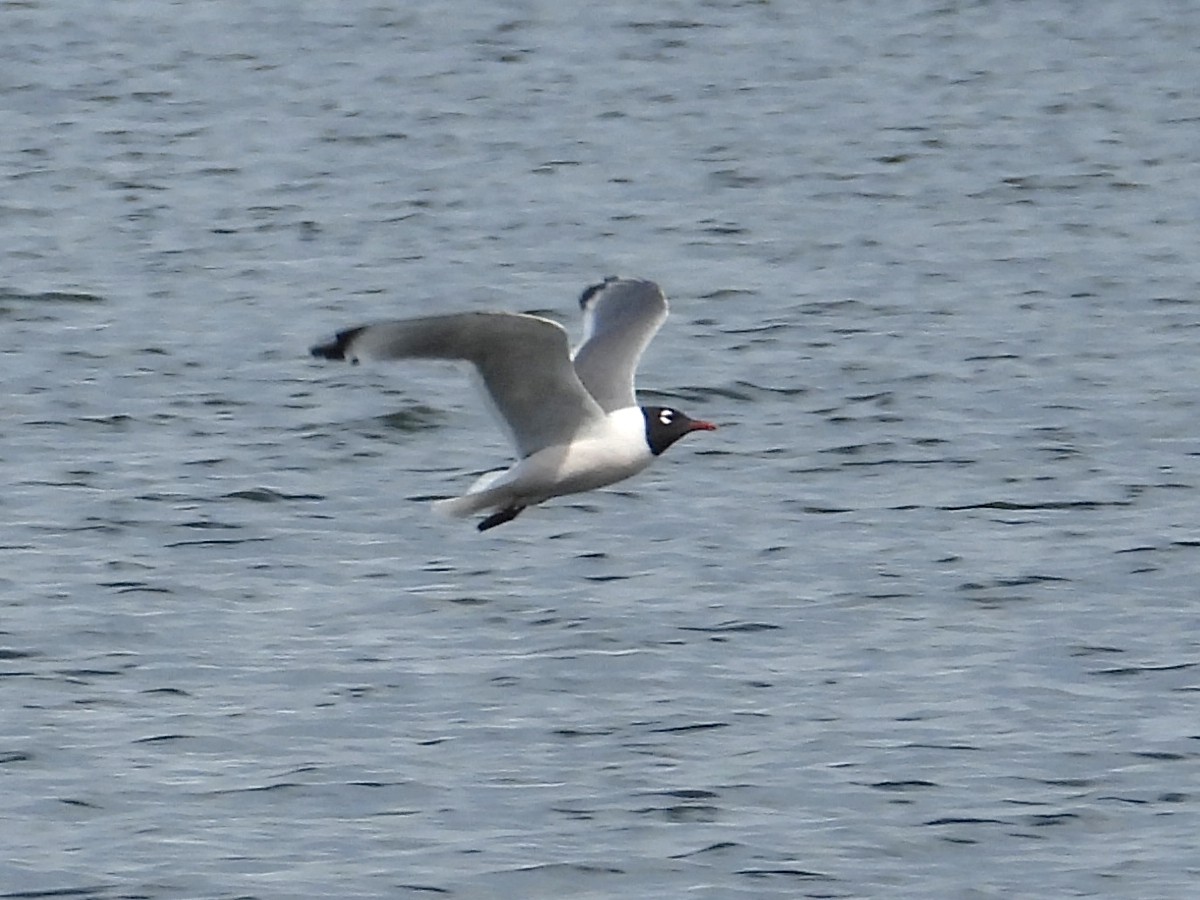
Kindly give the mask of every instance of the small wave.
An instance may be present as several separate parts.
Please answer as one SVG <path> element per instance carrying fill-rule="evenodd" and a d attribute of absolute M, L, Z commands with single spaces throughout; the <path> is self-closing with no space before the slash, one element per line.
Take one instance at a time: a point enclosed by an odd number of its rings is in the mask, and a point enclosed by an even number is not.
<path fill-rule="evenodd" d="M 224 495 L 222 499 L 235 499 L 266 503 L 301 500 L 318 501 L 326 499 L 323 495 L 306 493 L 291 494 L 279 491 L 266 487 L 257 487 L 230 492 Z"/>
<path fill-rule="evenodd" d="M 32 293 L 0 288 L 0 302 L 53 303 L 93 303 L 104 302 L 105 298 L 98 295 L 79 292 L 65 292 L 59 291 L 37 292 Z"/>

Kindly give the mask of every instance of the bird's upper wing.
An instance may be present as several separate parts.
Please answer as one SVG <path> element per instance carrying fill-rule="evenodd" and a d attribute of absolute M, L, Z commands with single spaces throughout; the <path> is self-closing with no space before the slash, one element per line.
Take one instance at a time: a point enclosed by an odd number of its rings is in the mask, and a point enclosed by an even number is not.
<path fill-rule="evenodd" d="M 668 304 L 659 286 L 652 281 L 610 278 L 585 290 L 580 300 L 584 315 L 584 340 L 575 352 L 573 362 L 580 381 L 605 412 L 637 405 L 634 384 L 639 358 L 668 315 Z"/>
<path fill-rule="evenodd" d="M 314 356 L 357 362 L 361 359 L 389 360 L 411 358 L 466 360 L 476 367 L 489 398 L 522 458 L 544 448 L 569 442 L 571 438 L 604 416 L 604 412 L 582 384 L 570 359 L 568 336 L 560 325 L 547 319 L 521 314 L 477 312 L 381 322 L 339 332 L 333 342 L 311 348 Z"/>

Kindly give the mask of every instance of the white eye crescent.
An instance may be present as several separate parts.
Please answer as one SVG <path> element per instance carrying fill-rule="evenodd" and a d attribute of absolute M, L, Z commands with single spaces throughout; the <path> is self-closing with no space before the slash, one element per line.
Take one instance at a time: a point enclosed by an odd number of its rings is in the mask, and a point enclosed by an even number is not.
<path fill-rule="evenodd" d="M 669 426 L 674 421 L 674 412 L 669 409 L 663 409 L 659 415 L 659 423 L 665 426 Z"/>

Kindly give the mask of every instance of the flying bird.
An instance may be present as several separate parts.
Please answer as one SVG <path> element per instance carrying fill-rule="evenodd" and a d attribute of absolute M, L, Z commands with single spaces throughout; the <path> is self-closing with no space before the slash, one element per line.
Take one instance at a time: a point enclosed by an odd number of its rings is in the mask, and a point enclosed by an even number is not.
<path fill-rule="evenodd" d="M 565 328 L 551 320 L 533 315 L 502 312 L 473 312 L 387 321 L 355 327 L 337 333 L 333 341 L 310 348 L 313 356 L 337 360 L 447 359 L 471 362 L 481 377 L 486 399 L 495 407 L 519 458 L 509 469 L 484 474 L 464 495 L 434 502 L 434 508 L 460 518 L 488 511 L 477 527 L 481 532 L 512 520 L 525 509 L 554 497 L 609 486 L 641 471 L 679 439 L 692 432 L 716 430 L 713 423 L 692 418 L 671 407 L 638 405 L 634 386 L 636 367 L 643 352 L 668 315 L 668 304 L 660 287 L 652 281 L 611 277 L 584 290 L 579 300 L 584 320 L 584 340 L 572 354 Z"/>

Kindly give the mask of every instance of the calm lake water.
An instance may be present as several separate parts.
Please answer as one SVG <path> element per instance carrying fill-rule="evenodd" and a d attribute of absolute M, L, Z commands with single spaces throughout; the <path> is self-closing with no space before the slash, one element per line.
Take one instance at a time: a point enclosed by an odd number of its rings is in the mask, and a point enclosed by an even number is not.
<path fill-rule="evenodd" d="M 1200 886 L 1200 406 L 1200 139 L 1200 7 L 1188 3 L 672 2 L 653 4 L 248 2 L 75 4 L 29 0 L 0 7 L 0 358 L 3 362 L 0 519 L 0 898 L 607 897 L 1194 897 Z M 618 488 L 553 502 L 487 534 L 429 515 L 427 499 L 457 493 L 509 452 L 457 369 L 436 365 L 341 367 L 309 359 L 306 348 L 341 327 L 385 317 L 468 309 L 535 310 L 575 326 L 578 291 L 612 272 L 658 280 L 674 311 L 641 367 L 644 396 L 718 422 Z"/>

